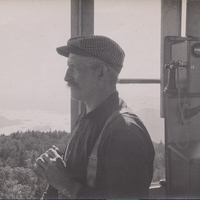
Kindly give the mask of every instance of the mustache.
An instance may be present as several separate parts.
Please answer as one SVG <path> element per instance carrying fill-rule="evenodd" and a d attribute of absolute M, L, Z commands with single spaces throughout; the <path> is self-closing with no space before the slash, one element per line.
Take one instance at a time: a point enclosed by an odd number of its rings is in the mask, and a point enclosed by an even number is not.
<path fill-rule="evenodd" d="M 70 80 L 68 81 L 67 82 L 67 86 L 70 87 L 78 87 L 78 85 L 74 80 Z"/>

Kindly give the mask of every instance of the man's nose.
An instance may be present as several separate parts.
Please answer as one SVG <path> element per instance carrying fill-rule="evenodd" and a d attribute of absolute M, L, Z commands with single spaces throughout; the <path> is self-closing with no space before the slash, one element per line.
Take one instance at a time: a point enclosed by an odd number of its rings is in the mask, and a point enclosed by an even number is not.
<path fill-rule="evenodd" d="M 69 68 L 68 68 L 65 75 L 64 80 L 67 82 L 72 79 L 72 70 Z"/>

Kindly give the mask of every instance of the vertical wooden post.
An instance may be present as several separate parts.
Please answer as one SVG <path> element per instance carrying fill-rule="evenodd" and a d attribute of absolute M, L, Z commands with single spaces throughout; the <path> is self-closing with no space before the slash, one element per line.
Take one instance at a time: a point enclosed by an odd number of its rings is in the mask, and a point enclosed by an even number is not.
<path fill-rule="evenodd" d="M 165 103 L 163 90 L 167 83 L 167 73 L 164 73 L 164 66 L 168 61 L 170 57 L 164 49 L 164 38 L 167 36 L 181 36 L 181 15 L 182 1 L 180 0 L 162 0 L 161 3 L 161 71 L 161 117 L 164 117 L 165 114 L 164 109 L 164 105 Z"/>
<path fill-rule="evenodd" d="M 94 33 L 94 0 L 71 0 L 71 37 L 73 37 L 83 35 L 93 35 Z M 72 99 L 71 102 L 71 131 L 73 131 L 77 117 L 80 113 L 84 105 L 79 101 L 76 101 Z"/>
<path fill-rule="evenodd" d="M 171 55 L 167 52 L 165 51 L 164 47 L 164 38 L 167 36 L 180 36 L 181 34 L 181 15 L 182 1 L 180 0 L 162 0 L 161 3 L 161 71 L 161 117 L 165 117 L 166 102 L 166 98 L 167 98 L 164 93 L 164 87 L 166 86 L 167 82 L 167 71 L 164 69 L 164 65 L 168 62 L 169 62 Z M 167 118 L 165 118 L 165 145 L 166 171 L 166 184 L 167 182 L 166 189 L 166 193 L 168 197 L 170 193 L 170 188 L 169 181 L 170 175 L 169 156 L 168 147 L 167 149 L 168 143 L 168 134 L 166 126 L 167 126 Z"/>

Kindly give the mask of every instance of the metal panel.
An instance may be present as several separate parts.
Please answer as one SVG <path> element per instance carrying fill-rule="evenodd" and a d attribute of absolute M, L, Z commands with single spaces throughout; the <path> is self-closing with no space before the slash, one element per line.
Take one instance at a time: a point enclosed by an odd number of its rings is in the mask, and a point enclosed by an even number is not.
<path fill-rule="evenodd" d="M 174 166 L 171 169 L 171 177 L 170 181 L 171 191 L 170 197 L 177 198 L 198 198 L 199 200 L 200 192 L 200 181 L 199 177 L 200 173 L 199 167 L 200 169 L 200 141 L 192 141 L 194 142 L 189 142 L 187 146 L 183 142 L 178 145 L 175 143 L 170 144 L 169 146 L 171 159 L 169 160 L 173 163 L 170 164 Z M 182 148 L 179 148 L 181 144 Z"/>
<path fill-rule="evenodd" d="M 94 0 L 71 0 L 71 36 L 73 37 L 81 35 L 93 35 L 94 33 Z M 71 102 L 71 131 L 73 131 L 77 117 L 80 113 L 84 106 L 80 101 L 76 101 L 72 99 Z"/>
<path fill-rule="evenodd" d="M 196 37 L 200 37 L 200 1 L 198 0 L 188 0 L 187 4 L 187 8 L 186 27 L 186 35 L 189 36 Z M 192 56 L 190 57 L 191 65 L 195 67 L 194 68 L 193 70 L 190 70 L 190 80 L 191 88 L 192 92 L 199 92 L 200 72 L 199 58 L 196 58 Z M 196 100 L 199 102 L 199 99 Z"/>

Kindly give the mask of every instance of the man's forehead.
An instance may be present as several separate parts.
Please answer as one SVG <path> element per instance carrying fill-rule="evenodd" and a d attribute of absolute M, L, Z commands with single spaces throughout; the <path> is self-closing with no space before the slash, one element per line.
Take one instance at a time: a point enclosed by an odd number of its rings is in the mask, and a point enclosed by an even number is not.
<path fill-rule="evenodd" d="M 81 61 L 86 60 L 87 60 L 87 57 L 74 54 L 70 53 L 68 58 L 68 62 L 67 60 L 68 64 Z"/>

